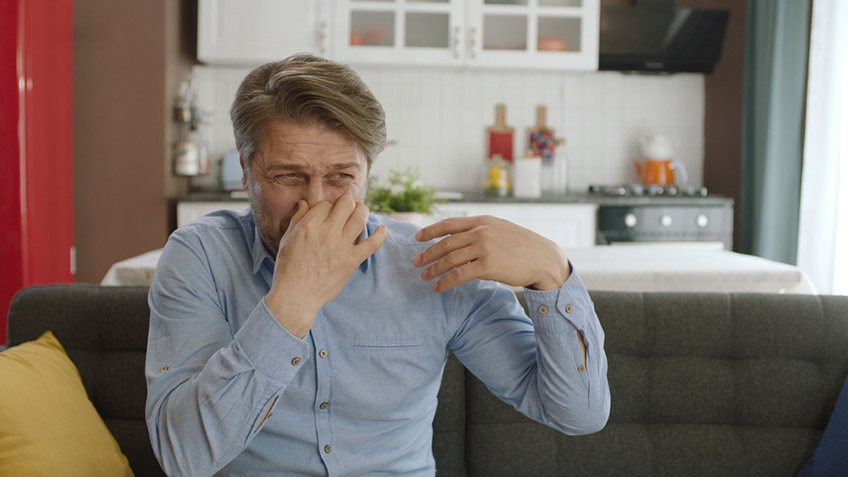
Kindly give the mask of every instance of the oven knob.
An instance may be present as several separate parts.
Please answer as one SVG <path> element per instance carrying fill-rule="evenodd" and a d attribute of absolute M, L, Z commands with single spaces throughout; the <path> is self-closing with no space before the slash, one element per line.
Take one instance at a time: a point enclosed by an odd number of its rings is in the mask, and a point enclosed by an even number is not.
<path fill-rule="evenodd" d="M 672 222 L 672 219 L 670 215 L 663 215 L 660 219 L 660 223 L 663 227 L 667 227 L 671 226 Z"/>
<path fill-rule="evenodd" d="M 702 228 L 707 226 L 709 221 L 707 216 L 703 214 L 699 214 L 696 218 L 696 222 L 697 226 Z"/>
<path fill-rule="evenodd" d="M 630 213 L 627 213 L 624 218 L 624 222 L 626 226 L 632 228 L 633 226 L 634 228 L 637 223 L 637 218 L 634 214 Z"/>

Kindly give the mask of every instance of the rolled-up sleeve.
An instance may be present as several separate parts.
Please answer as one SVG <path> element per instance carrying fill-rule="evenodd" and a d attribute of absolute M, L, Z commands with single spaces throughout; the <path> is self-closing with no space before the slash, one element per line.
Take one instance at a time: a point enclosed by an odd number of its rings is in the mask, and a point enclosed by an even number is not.
<path fill-rule="evenodd" d="M 604 333 L 591 300 L 578 274 L 574 271 L 560 289 L 544 291 L 525 289 L 524 293 L 529 313 L 529 318 L 507 288 L 482 281 L 475 291 L 468 288 L 457 293 L 457 305 L 464 297 L 473 303 L 450 345 L 461 362 L 496 395 L 530 418 L 570 435 L 586 434 L 599 431 L 606 424 L 610 409 L 610 396 L 607 378 L 607 359 L 603 348 Z M 579 343 L 582 335 L 587 357 L 584 363 Z"/>
<path fill-rule="evenodd" d="M 211 475 L 240 454 L 256 433 L 278 397 L 310 357 L 308 345 L 290 334 L 276 321 L 261 299 L 234 336 L 223 311 L 201 247 L 193 243 L 194 237 L 171 237 L 163 252 L 148 296 L 151 312 L 146 367 L 148 389 L 146 418 L 153 449 L 163 468 L 170 475 Z"/>

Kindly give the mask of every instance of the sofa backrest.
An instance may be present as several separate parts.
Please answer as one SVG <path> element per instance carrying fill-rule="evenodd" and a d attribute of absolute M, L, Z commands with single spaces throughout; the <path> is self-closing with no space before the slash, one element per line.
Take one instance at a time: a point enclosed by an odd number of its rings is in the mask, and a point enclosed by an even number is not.
<path fill-rule="evenodd" d="M 45 331 L 51 330 L 63 346 L 79 371 L 90 399 L 128 459 L 131 467 L 137 476 L 151 476 L 164 475 L 153 453 L 144 418 L 146 391 L 144 368 L 149 317 L 146 287 L 104 287 L 93 285 L 74 284 L 29 287 L 17 293 L 10 306 L 8 325 L 9 346 L 36 339 Z"/>
<path fill-rule="evenodd" d="M 610 420 L 605 429 L 593 435 L 571 438 L 530 420 L 496 398 L 451 356 L 445 369 L 435 421 L 433 449 L 440 475 L 794 475 L 812 452 L 826 424 L 848 370 L 848 297 L 797 295 L 592 292 L 592 297 L 605 332 L 612 403 Z M 144 363 L 149 317 L 145 287 L 105 287 L 75 284 L 30 287 L 18 293 L 11 304 L 9 315 L 9 346 L 34 339 L 50 328 L 78 368 L 90 398 L 120 445 L 136 475 L 163 475 L 151 449 L 144 419 L 145 384 Z"/>
<path fill-rule="evenodd" d="M 676 475 L 795 475 L 814 450 L 830 415 L 848 371 L 848 297 L 802 295 L 593 292 L 592 297 L 605 332 L 612 403 L 609 424 L 597 434 L 571 438 L 532 422 L 492 396 L 479 381 L 468 375 L 466 447 L 468 475 Z"/>
<path fill-rule="evenodd" d="M 35 339 L 50 329 L 61 343 L 78 369 L 90 399 L 120 446 L 137 476 L 155 476 L 164 475 L 152 450 L 145 421 L 146 385 L 144 367 L 149 321 L 149 311 L 146 287 L 103 287 L 95 285 L 74 284 L 35 286 L 22 290 L 16 294 L 10 306 L 8 325 L 9 347 Z M 434 452 L 441 475 L 465 475 L 465 369 L 453 357 L 446 365 L 439 397 L 440 404 L 434 422 Z"/>

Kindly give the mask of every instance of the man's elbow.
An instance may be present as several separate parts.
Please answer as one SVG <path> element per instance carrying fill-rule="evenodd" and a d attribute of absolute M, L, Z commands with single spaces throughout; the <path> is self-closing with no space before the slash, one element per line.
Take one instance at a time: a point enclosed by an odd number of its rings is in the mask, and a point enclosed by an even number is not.
<path fill-rule="evenodd" d="M 166 475 L 201 475 L 205 473 L 210 475 L 215 471 L 209 470 L 202 471 L 198 466 L 199 455 L 189 458 L 190 452 L 181 445 L 181 441 L 189 442 L 189 439 L 181 439 L 159 426 L 158 414 L 147 418 L 148 431 L 153 452 L 160 466 Z"/>
<path fill-rule="evenodd" d="M 574 436 L 589 435 L 601 431 L 605 426 L 608 421 L 609 415 L 609 407 L 604 408 L 606 409 L 599 410 L 588 415 L 583 419 L 579 426 L 577 426 L 572 430 L 575 432 L 567 434 Z"/>
<path fill-rule="evenodd" d="M 608 421 L 610 412 L 609 400 L 607 398 L 603 403 L 599 403 L 596 407 L 584 409 L 580 414 L 570 421 L 570 425 L 560 427 L 561 432 L 570 436 L 579 436 L 592 434 L 600 431 L 604 428 Z"/>

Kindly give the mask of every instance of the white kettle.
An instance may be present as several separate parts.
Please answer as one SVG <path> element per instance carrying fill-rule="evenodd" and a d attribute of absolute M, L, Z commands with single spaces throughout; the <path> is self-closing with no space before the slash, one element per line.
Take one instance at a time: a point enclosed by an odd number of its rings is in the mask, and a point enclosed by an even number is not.
<path fill-rule="evenodd" d="M 681 162 L 673 160 L 674 150 L 671 142 L 665 135 L 656 135 L 650 138 L 640 137 L 643 155 L 645 159 L 644 164 L 634 160 L 635 167 L 642 183 L 648 185 L 661 185 L 684 184 L 688 181 L 685 168 Z"/>
<path fill-rule="evenodd" d="M 672 143 L 666 136 L 659 134 L 651 137 L 641 137 L 640 140 L 643 156 L 647 159 L 672 159 L 674 154 Z"/>

